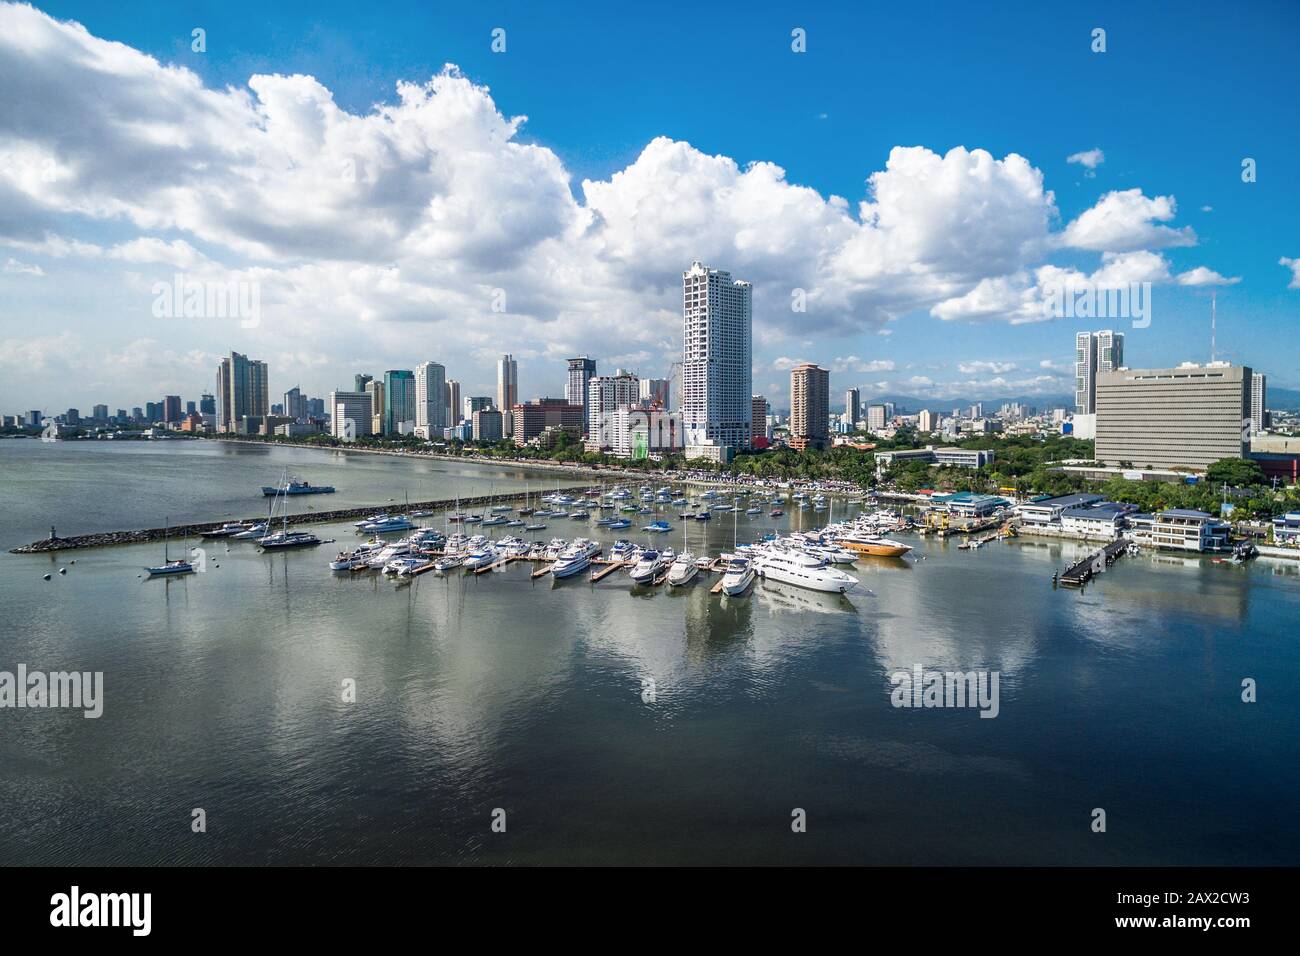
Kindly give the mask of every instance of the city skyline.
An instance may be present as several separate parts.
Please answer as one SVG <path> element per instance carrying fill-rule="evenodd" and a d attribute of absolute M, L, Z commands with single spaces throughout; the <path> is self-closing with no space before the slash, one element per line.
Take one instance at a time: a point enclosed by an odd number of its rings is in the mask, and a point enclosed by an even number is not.
<path fill-rule="evenodd" d="M 240 8 L 212 14 L 205 51 L 191 51 L 191 25 L 73 3 L 0 7 L 0 73 L 23 71 L 33 110 L 0 110 L 0 133 L 10 160 L 0 178 L 13 213 L 0 234 L 6 346 L 0 356 L 0 407 L 134 404 L 135 383 L 147 378 L 160 394 L 198 394 L 223 353 L 253 354 L 314 396 L 344 387 L 355 368 L 409 367 L 431 350 L 471 394 L 496 394 L 494 364 L 506 350 L 520 362 L 519 397 L 563 394 L 562 361 L 578 354 L 666 379 L 681 350 L 677 273 L 695 257 L 753 282 L 753 390 L 786 408 L 790 368 L 805 360 L 830 368 L 837 388 L 861 387 L 863 399 L 906 393 L 941 405 L 948 397 L 1070 394 L 1074 385 L 1068 335 L 1082 328 L 1126 331 L 1144 366 L 1167 367 L 1210 358 L 1209 294 L 1217 293 L 1219 356 L 1261 370 L 1279 388 L 1300 386 L 1300 346 L 1286 332 L 1300 307 L 1300 255 L 1292 228 L 1300 202 L 1283 158 L 1295 155 L 1295 129 L 1253 120 L 1285 110 L 1284 83 L 1241 88 L 1229 54 L 1246 42 L 1228 15 L 1206 7 L 1193 39 L 1224 51 L 1176 88 L 1147 68 L 1175 56 L 1145 15 L 1116 7 L 1105 13 L 1110 49 L 1091 53 L 1088 23 L 1035 36 L 1035 13 L 962 51 L 950 68 L 865 109 L 848 95 L 856 59 L 844 45 L 858 15 L 834 29 L 807 17 L 808 53 L 790 50 L 790 24 L 767 12 L 737 23 L 736 56 L 761 58 L 773 80 L 755 79 L 740 101 L 782 119 L 757 132 L 737 117 L 679 118 L 677 81 L 611 130 L 589 122 L 591 98 L 628 92 L 618 80 L 605 92 L 539 88 L 521 76 L 556 55 L 545 18 L 520 7 L 503 17 L 513 41 L 503 55 L 463 27 L 395 44 L 310 24 L 349 52 L 341 61 L 288 44 L 273 28 L 220 29 Z M 1149 328 L 1109 319 L 1029 321 L 1025 299 L 1046 282 L 1153 282 Z M 214 198 L 248 173 L 200 136 L 181 155 L 158 151 L 200 101 L 216 110 L 214 136 L 243 144 L 262 158 L 254 185 L 236 191 L 237 216 L 221 213 Z M 1057 61 L 1060 99 L 1076 111 L 1059 123 L 1018 124 L 1026 95 L 1041 113 L 1047 93 L 1025 92 L 998 59 L 1004 47 Z M 256 297 L 234 289 L 229 304 L 257 303 L 257 317 L 159 318 L 191 281 L 256 283 Z M 926 95 L 975 57 L 982 63 L 980 123 Z M 1111 104 L 1140 74 L 1150 94 L 1146 119 L 1117 120 Z M 188 163 L 209 163 L 211 174 L 169 185 L 187 204 L 137 175 Z M 1261 70 L 1284 70 L 1284 30 L 1262 44 L 1254 27 L 1250 60 Z M 592 25 L 565 23 L 570 45 L 596 60 L 611 54 L 587 37 Z M 132 135 L 125 121 L 140 95 L 156 106 L 155 124 Z M 385 122 L 423 144 L 401 163 L 384 159 L 393 147 Z M 334 210 L 312 229 L 299 219 L 309 187 Z M 1209 144 L 1198 121 L 1208 107 L 1232 103 Z M 103 117 L 81 111 L 75 89 L 103 89 Z M 940 40 L 952 43 L 973 14 L 953 8 Z M 664 193 L 695 197 L 667 219 L 656 206 Z M 1292 24 L 1296 13 L 1280 8 L 1255 15 Z M 1245 157 L 1259 163 L 1256 181 L 1243 182 Z M 42 43 L 50 52 L 38 71 L 31 52 Z M 908 110 L 925 96 L 924 123 Z M 651 36 L 667 24 L 638 20 Z M 824 136 L 843 145 L 826 156 Z"/>

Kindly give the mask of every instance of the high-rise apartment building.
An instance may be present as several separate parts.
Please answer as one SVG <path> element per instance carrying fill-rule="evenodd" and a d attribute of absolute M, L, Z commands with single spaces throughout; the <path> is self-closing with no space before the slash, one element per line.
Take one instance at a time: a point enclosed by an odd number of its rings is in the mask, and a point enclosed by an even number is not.
<path fill-rule="evenodd" d="M 446 391 L 445 368 L 439 363 L 428 361 L 418 364 L 415 370 L 415 425 L 424 430 L 425 438 L 441 437 L 441 431 L 446 425 Z"/>
<path fill-rule="evenodd" d="M 586 408 L 588 397 L 588 384 L 596 373 L 596 362 L 587 356 L 568 359 L 568 371 L 565 398 L 571 404 L 580 404 Z M 584 421 L 590 421 L 590 414 L 584 414 Z"/>
<path fill-rule="evenodd" d="M 484 408 L 494 407 L 491 396 L 468 396 L 463 399 L 462 418 L 466 421 L 472 422 L 474 412 Z"/>
<path fill-rule="evenodd" d="M 931 433 L 939 430 L 940 426 L 940 414 L 924 409 L 919 412 L 917 426 L 919 431 L 925 433 Z"/>
<path fill-rule="evenodd" d="M 850 426 L 855 426 L 860 417 L 860 390 L 857 388 L 851 388 L 845 391 L 845 417 Z"/>
<path fill-rule="evenodd" d="M 446 423 L 449 428 L 455 425 L 461 420 L 461 387 L 459 381 L 448 379 L 445 384 L 445 403 L 447 411 Z"/>
<path fill-rule="evenodd" d="M 593 376 L 588 383 L 588 395 L 584 407 L 584 427 L 588 435 L 593 435 L 605 416 L 620 407 L 635 406 L 640 403 L 640 383 L 636 376 L 621 369 L 611 376 Z"/>
<path fill-rule="evenodd" d="M 1075 377 L 1075 414 L 1089 415 L 1096 413 L 1096 385 L 1099 374 L 1114 371 L 1123 366 L 1124 334 L 1106 330 L 1097 332 L 1079 332 L 1076 336 Z"/>
<path fill-rule="evenodd" d="M 562 429 L 574 437 L 580 437 L 584 425 L 584 406 L 570 403 L 566 399 L 554 398 L 540 398 L 529 402 L 516 404 L 512 412 L 513 438 L 516 444 L 521 445 L 539 435 L 548 428 Z"/>
<path fill-rule="evenodd" d="M 1250 380 L 1250 409 L 1251 429 L 1253 433 L 1259 432 L 1268 428 L 1270 423 L 1267 407 L 1267 388 L 1266 375 L 1253 371 Z"/>
<path fill-rule="evenodd" d="M 269 374 L 265 363 L 232 351 L 229 356 L 222 358 L 217 375 L 217 431 L 235 431 L 243 418 L 266 416 L 269 411 Z"/>
<path fill-rule="evenodd" d="M 885 428 L 889 419 L 889 410 L 885 404 L 874 404 L 867 407 L 867 431 L 872 432 L 880 431 Z"/>
<path fill-rule="evenodd" d="M 308 416 L 308 399 L 301 391 L 300 387 L 295 386 L 283 394 L 283 412 L 285 416 L 296 421 L 305 420 Z"/>
<path fill-rule="evenodd" d="M 416 421 L 416 385 L 414 373 L 409 370 L 387 370 L 384 374 L 385 401 L 383 406 L 384 412 L 384 434 L 408 433 L 414 426 Z"/>
<path fill-rule="evenodd" d="M 753 395 L 751 399 L 751 432 L 750 445 L 754 448 L 764 448 L 768 446 L 769 440 L 767 425 L 767 420 L 769 409 L 768 403 L 765 397 L 760 395 Z"/>
<path fill-rule="evenodd" d="M 164 396 L 163 405 L 162 421 L 169 423 L 179 423 L 183 417 L 181 400 L 180 396 L 174 395 Z M 107 407 L 105 406 L 104 410 L 106 419 L 107 416 Z"/>
<path fill-rule="evenodd" d="M 688 445 L 709 445 L 747 448 L 752 432 L 752 284 L 732 278 L 729 272 L 707 268 L 698 259 L 683 274 L 683 355 L 681 400 Z"/>
<path fill-rule="evenodd" d="M 1188 364 L 1172 369 L 1129 369 L 1098 373 L 1096 385 L 1096 435 L 1095 458 L 1109 465 L 1138 468 L 1183 468 L 1200 471 L 1219 459 L 1243 457 L 1249 433 L 1251 368 L 1219 362 L 1204 366 Z"/>
<path fill-rule="evenodd" d="M 518 401 L 517 376 L 517 363 L 510 354 L 504 354 L 498 362 L 497 369 L 497 395 L 496 407 L 506 413 L 510 412 Z"/>
<path fill-rule="evenodd" d="M 829 435 L 829 371 L 813 363 L 804 362 L 791 369 L 791 386 L 790 445 L 800 450 L 826 447 Z"/>
<path fill-rule="evenodd" d="M 385 431 L 386 416 L 385 411 L 385 389 L 383 380 L 377 381 L 372 378 L 364 384 L 364 392 L 371 397 L 371 424 L 368 434 L 383 435 Z"/>
<path fill-rule="evenodd" d="M 644 407 L 657 406 L 665 410 L 669 409 L 670 388 L 668 378 L 641 378 L 640 383 L 640 404 Z"/>

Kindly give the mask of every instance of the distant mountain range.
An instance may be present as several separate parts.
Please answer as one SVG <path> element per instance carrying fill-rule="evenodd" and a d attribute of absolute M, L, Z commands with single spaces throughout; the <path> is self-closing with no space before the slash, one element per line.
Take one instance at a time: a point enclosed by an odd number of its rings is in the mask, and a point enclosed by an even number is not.
<path fill-rule="evenodd" d="M 1300 411 L 1300 390 L 1273 387 L 1269 386 L 1267 392 L 1267 404 L 1270 409 L 1294 411 Z"/>

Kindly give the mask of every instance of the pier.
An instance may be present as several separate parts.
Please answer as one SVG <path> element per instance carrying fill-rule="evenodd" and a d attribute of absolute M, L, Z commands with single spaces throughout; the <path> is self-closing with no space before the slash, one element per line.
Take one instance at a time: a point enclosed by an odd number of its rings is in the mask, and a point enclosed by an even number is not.
<path fill-rule="evenodd" d="M 53 527 L 49 538 L 11 549 L 13 554 L 33 554 L 102 546 L 160 541 L 166 536 L 179 539 L 218 529 L 225 523 L 235 521 L 258 522 L 267 520 L 267 513 L 241 518 L 224 518 L 218 521 L 142 529 L 105 532 L 64 537 L 57 536 Z M 510 501 L 520 502 L 537 495 L 537 491 L 527 492 L 512 493 L 396 504 L 391 502 L 380 505 L 368 505 L 328 511 L 310 511 L 288 516 L 288 523 L 291 527 L 366 517 L 378 513 L 408 513 L 412 511 L 438 511 L 458 507 L 469 510 Z M 585 484 L 561 486 L 558 490 L 564 492 L 584 491 L 591 485 Z"/>
<path fill-rule="evenodd" d="M 1093 576 L 1108 567 L 1123 554 L 1131 543 L 1130 539 L 1121 537 L 1116 539 L 1068 568 L 1060 575 L 1059 584 L 1069 587 L 1081 587 L 1090 581 Z"/>

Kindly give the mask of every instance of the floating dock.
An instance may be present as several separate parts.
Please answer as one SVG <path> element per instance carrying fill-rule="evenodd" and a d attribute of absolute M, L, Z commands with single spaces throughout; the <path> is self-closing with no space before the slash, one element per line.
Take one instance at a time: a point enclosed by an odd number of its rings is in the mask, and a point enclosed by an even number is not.
<path fill-rule="evenodd" d="M 1081 587 L 1090 581 L 1094 576 L 1107 568 L 1124 553 L 1132 542 L 1126 538 L 1118 538 L 1066 569 L 1060 576 L 1059 583 L 1067 587 Z"/>

